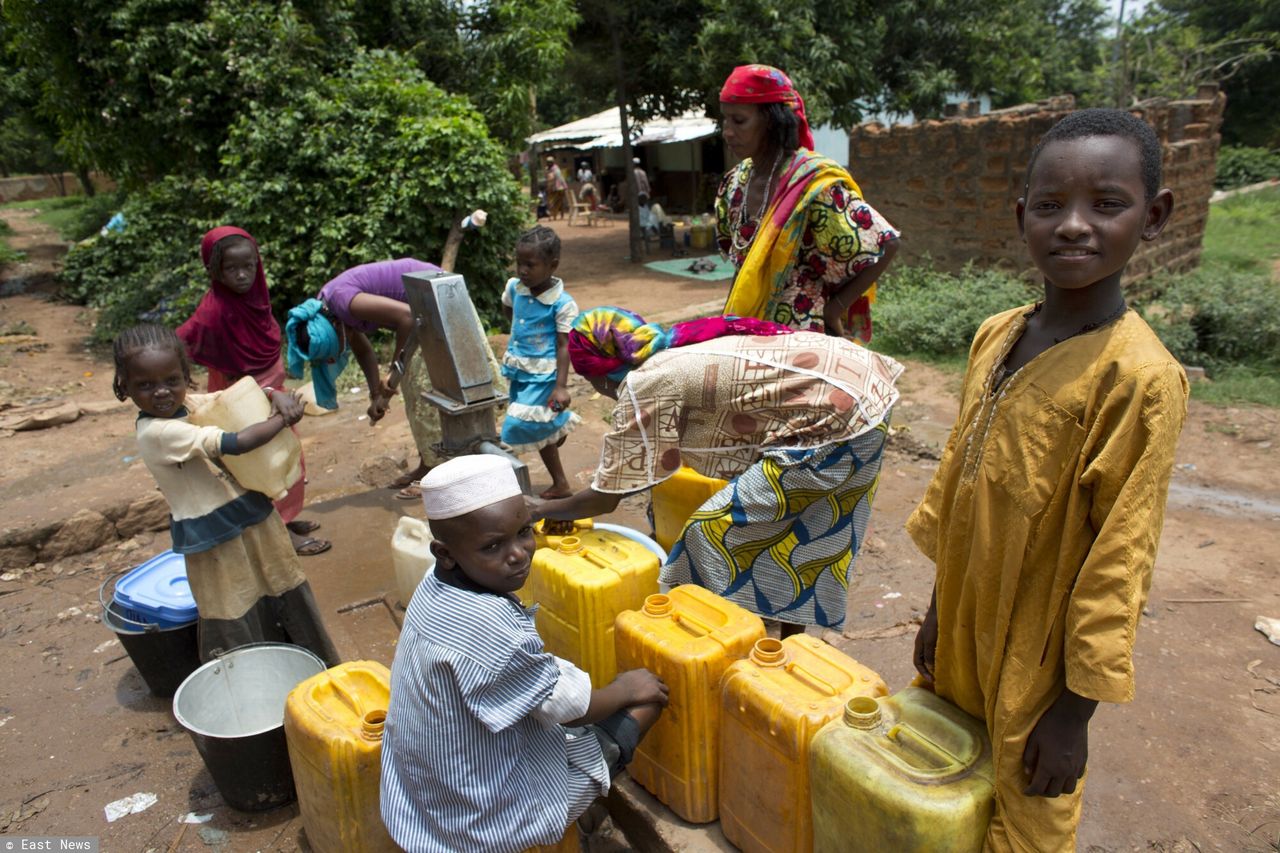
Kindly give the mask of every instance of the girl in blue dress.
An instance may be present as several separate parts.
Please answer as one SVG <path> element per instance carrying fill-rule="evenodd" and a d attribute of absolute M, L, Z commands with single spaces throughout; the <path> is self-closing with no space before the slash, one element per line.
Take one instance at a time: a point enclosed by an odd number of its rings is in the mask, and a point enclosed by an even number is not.
<path fill-rule="evenodd" d="M 560 259 L 560 239 L 550 227 L 538 226 L 521 235 L 516 246 L 517 276 L 507 281 L 502 298 L 505 316 L 512 325 L 507 350 L 503 362 L 503 372 L 510 382 L 510 401 L 502 429 L 502 440 L 517 454 L 537 449 L 552 479 L 551 487 L 540 494 L 544 498 L 565 497 L 572 494 L 558 451 L 566 436 L 580 423 L 580 418 L 569 410 L 570 398 L 567 388 L 569 364 L 567 336 L 579 311 L 575 302 L 564 290 L 563 282 L 554 275 Z"/>

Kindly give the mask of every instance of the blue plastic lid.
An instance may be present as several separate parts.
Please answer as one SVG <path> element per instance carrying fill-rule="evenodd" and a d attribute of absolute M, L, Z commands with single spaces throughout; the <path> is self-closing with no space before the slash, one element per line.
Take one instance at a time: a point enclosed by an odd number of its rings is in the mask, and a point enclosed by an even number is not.
<path fill-rule="evenodd" d="M 138 621 L 177 625 L 187 623 L 197 618 L 197 608 L 188 582 L 184 557 L 169 549 L 133 569 L 117 582 L 114 596 L 116 603 L 126 610 L 127 616 L 129 611 L 144 617 Z"/>

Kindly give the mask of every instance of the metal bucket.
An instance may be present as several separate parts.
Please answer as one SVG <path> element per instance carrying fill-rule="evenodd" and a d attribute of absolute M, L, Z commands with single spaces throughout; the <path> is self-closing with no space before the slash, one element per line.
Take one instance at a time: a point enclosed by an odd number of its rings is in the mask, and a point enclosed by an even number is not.
<path fill-rule="evenodd" d="M 239 647 L 197 669 L 180 685 L 173 699 L 173 714 L 190 735 L 225 801 L 232 807 L 244 811 L 263 811 L 289 802 L 296 796 L 283 725 L 286 697 L 297 684 L 327 669 L 321 659 L 306 649 L 289 644 L 263 643 Z"/>
<path fill-rule="evenodd" d="M 114 600 L 114 585 L 128 570 L 109 577 L 100 587 L 99 598 L 102 609 L 102 623 L 115 633 L 134 665 L 154 696 L 166 698 L 174 695 L 179 686 L 200 664 L 198 644 L 198 619 L 181 626 L 162 626 L 139 622 L 126 617 Z"/>

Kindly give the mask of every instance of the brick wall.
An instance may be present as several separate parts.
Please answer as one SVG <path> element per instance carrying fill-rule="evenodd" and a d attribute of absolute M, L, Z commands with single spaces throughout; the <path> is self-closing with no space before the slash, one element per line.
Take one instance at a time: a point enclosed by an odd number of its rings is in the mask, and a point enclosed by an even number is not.
<path fill-rule="evenodd" d="M 0 203 L 5 203 L 50 198 L 60 196 L 80 194 L 82 189 L 77 178 L 72 172 L 51 175 L 29 175 L 0 178 Z M 105 175 L 93 174 L 91 178 L 96 190 L 103 191 L 116 188 L 115 182 Z"/>
<path fill-rule="evenodd" d="M 939 268 L 955 272 L 970 261 L 1023 273 L 1033 269 L 1016 229 L 1015 205 L 1024 185 L 1026 163 L 1037 140 L 1075 105 L 1070 95 L 990 113 L 977 118 L 961 117 L 888 127 L 873 123 L 856 127 L 850 136 L 850 170 L 869 201 L 903 231 L 902 259 L 910 261 L 929 253 Z M 1225 97 L 1210 85 L 1189 100 L 1143 102 L 1132 110 L 1154 126 L 1164 148 L 1164 185 L 1174 190 L 1175 208 L 1170 223 L 1158 241 L 1142 244 L 1129 265 L 1125 281 L 1138 281 L 1156 272 L 1185 270 L 1198 265 L 1214 176 Z"/>

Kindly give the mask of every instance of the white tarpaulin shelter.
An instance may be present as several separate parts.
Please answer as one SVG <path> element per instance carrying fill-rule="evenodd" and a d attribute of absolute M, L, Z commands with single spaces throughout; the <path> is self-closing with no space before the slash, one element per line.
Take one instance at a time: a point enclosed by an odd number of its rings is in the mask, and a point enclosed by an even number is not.
<path fill-rule="evenodd" d="M 532 145 L 548 147 L 571 147 L 581 149 L 606 148 L 619 148 L 623 145 L 618 108 L 614 108 L 529 136 L 526 141 Z M 688 142 L 711 136 L 718 132 L 717 123 L 699 112 L 690 112 L 671 119 L 655 118 L 640 126 L 632 124 L 632 145 L 638 145 Z"/>

